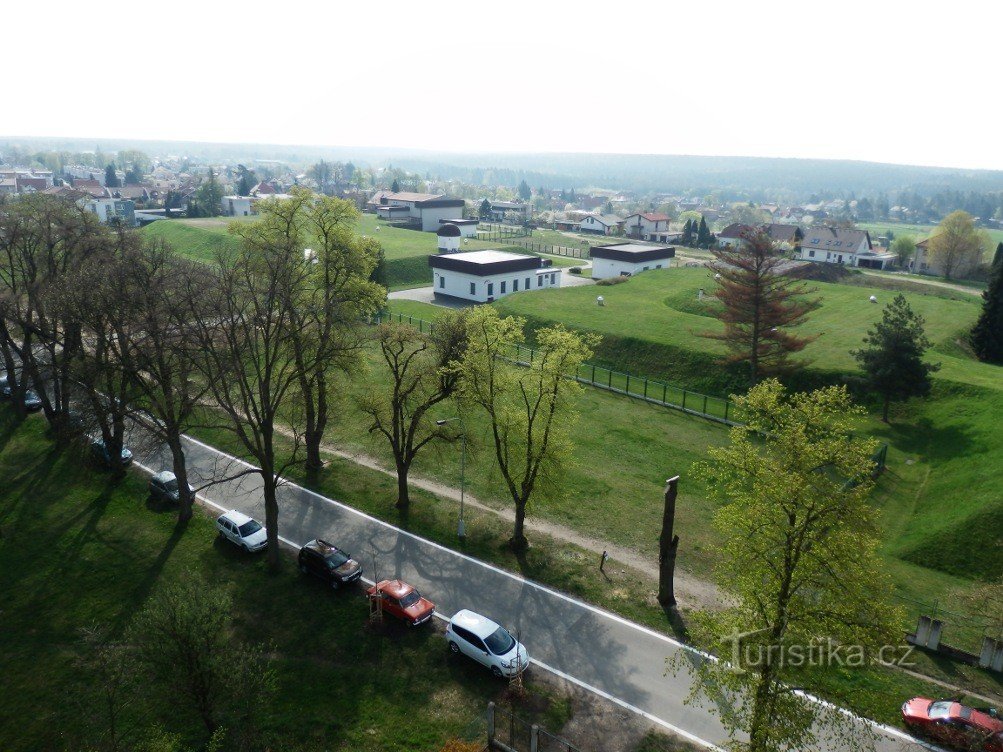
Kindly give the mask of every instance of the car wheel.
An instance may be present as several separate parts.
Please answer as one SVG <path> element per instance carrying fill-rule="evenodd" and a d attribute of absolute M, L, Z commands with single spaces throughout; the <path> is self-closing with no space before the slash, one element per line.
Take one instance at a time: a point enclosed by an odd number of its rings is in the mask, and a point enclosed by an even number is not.
<path fill-rule="evenodd" d="M 491 671 L 494 676 L 498 678 L 502 678 L 503 675 L 499 667 L 495 665 L 491 667 Z"/>
<path fill-rule="evenodd" d="M 455 642 L 451 641 L 449 643 L 449 648 L 452 653 L 456 654 L 460 653 L 458 645 Z"/>
<path fill-rule="evenodd" d="M 241 547 L 246 555 L 251 553 L 250 549 L 247 544 L 241 544 Z"/>

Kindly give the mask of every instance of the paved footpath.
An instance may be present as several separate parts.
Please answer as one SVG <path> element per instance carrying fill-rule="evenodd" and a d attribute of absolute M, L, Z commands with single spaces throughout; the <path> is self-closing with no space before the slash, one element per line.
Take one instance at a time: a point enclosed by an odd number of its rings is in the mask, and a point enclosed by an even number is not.
<path fill-rule="evenodd" d="M 684 704 L 692 681 L 687 674 L 665 675 L 665 660 L 683 650 L 695 660 L 700 658 L 667 636 L 401 530 L 340 503 L 290 483 L 279 488 L 280 536 L 287 543 L 297 547 L 313 537 L 328 539 L 352 553 L 363 565 L 367 578 L 404 578 L 435 601 L 442 616 L 466 607 L 489 616 L 520 635 L 536 668 L 548 670 L 648 718 L 654 723 L 710 748 L 727 740 L 718 718 L 705 707 Z M 236 508 L 261 520 L 264 516 L 260 476 L 250 475 L 209 487 L 198 496 L 207 505 L 219 510 Z M 192 485 L 198 487 L 211 480 L 230 476 L 251 467 L 191 438 L 186 447 Z M 897 730 L 877 728 L 876 748 L 881 752 L 906 749 L 919 750 L 921 745 Z M 138 451 L 136 463 L 149 472 L 171 467 L 167 450 Z M 859 749 L 859 741 L 851 741 L 839 746 Z"/>

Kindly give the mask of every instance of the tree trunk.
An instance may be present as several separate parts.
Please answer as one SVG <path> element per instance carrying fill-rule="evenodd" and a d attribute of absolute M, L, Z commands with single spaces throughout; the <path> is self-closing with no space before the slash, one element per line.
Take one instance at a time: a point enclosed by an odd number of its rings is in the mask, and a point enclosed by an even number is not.
<path fill-rule="evenodd" d="M 183 524 L 188 522 L 193 517 L 193 494 L 189 493 L 186 461 L 180 434 L 173 431 L 168 441 L 172 456 L 172 468 L 177 480 L 179 496 L 179 502 L 178 521 Z"/>
<path fill-rule="evenodd" d="M 664 497 L 664 505 L 661 535 L 659 541 L 659 578 L 658 601 L 664 606 L 675 606 L 677 602 L 674 596 L 674 570 L 679 541 L 678 535 L 673 535 L 675 509 L 679 476 L 668 479 Z"/>
<path fill-rule="evenodd" d="M 406 513 L 409 509 L 410 502 L 408 481 L 409 469 L 409 465 L 398 461 L 396 466 L 397 474 L 398 496 L 396 506 L 400 512 Z"/>
<path fill-rule="evenodd" d="M 273 571 L 279 571 L 281 559 L 278 536 L 277 479 L 271 470 L 262 469 L 264 503 L 265 501 L 265 523 L 267 538 L 267 551 L 266 555 L 269 568 Z"/>
<path fill-rule="evenodd" d="M 515 505 L 515 522 L 513 535 L 509 541 L 510 547 L 516 551 L 524 551 L 528 546 L 528 542 L 524 533 L 524 528 L 526 508 L 526 500 L 518 500 Z"/>
<path fill-rule="evenodd" d="M 323 468 L 323 461 L 321 455 L 321 445 L 323 432 L 316 429 L 308 427 L 304 432 L 304 443 L 306 451 L 306 457 L 305 466 L 308 471 L 316 472 Z"/>

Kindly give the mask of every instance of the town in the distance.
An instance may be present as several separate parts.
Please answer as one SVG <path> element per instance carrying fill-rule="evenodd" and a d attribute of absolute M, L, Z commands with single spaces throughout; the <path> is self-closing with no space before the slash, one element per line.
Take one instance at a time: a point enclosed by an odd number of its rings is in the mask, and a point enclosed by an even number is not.
<path fill-rule="evenodd" d="M 486 154 L 483 162 L 378 151 L 104 140 L 0 138 L 0 593 L 0 749 L 177 752 L 239 750 L 617 751 L 830 749 L 1003 751 L 1003 173 L 867 164 L 858 175 L 820 162 L 735 158 L 732 173 L 697 156 L 638 161 Z"/>

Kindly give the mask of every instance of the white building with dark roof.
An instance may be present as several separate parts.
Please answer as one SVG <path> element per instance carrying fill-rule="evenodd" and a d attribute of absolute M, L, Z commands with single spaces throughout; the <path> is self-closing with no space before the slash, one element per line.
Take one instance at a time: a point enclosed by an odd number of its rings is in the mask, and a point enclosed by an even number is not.
<path fill-rule="evenodd" d="M 675 248 L 671 246 L 659 246 L 634 243 L 622 243 L 591 247 L 592 269 L 592 278 L 596 280 L 612 277 L 631 276 L 653 269 L 669 268 L 675 255 Z"/>
<path fill-rule="evenodd" d="M 599 234 L 604 235 L 612 235 L 617 233 L 624 223 L 623 219 L 615 215 L 587 215 L 579 224 L 579 231 L 583 233 Z"/>
<path fill-rule="evenodd" d="M 387 193 L 380 199 L 382 203 L 376 209 L 377 215 L 381 218 L 389 220 L 396 219 L 409 219 L 415 228 L 427 232 L 437 232 L 443 220 L 449 221 L 463 218 L 464 200 L 452 198 L 441 194 L 435 194 L 408 192 Z"/>
<path fill-rule="evenodd" d="M 534 256 L 495 250 L 483 250 L 469 252 L 437 254 L 429 257 L 429 265 L 433 271 L 434 296 L 480 303 L 490 302 L 515 292 L 547 289 L 561 286 L 561 273 L 551 265 L 550 261 Z"/>
<path fill-rule="evenodd" d="M 892 264 L 896 258 L 895 254 L 875 252 L 868 232 L 864 230 L 848 229 L 826 226 L 815 226 L 805 229 L 800 251 L 799 258 L 804 260 L 866 268 L 883 269 Z"/>

